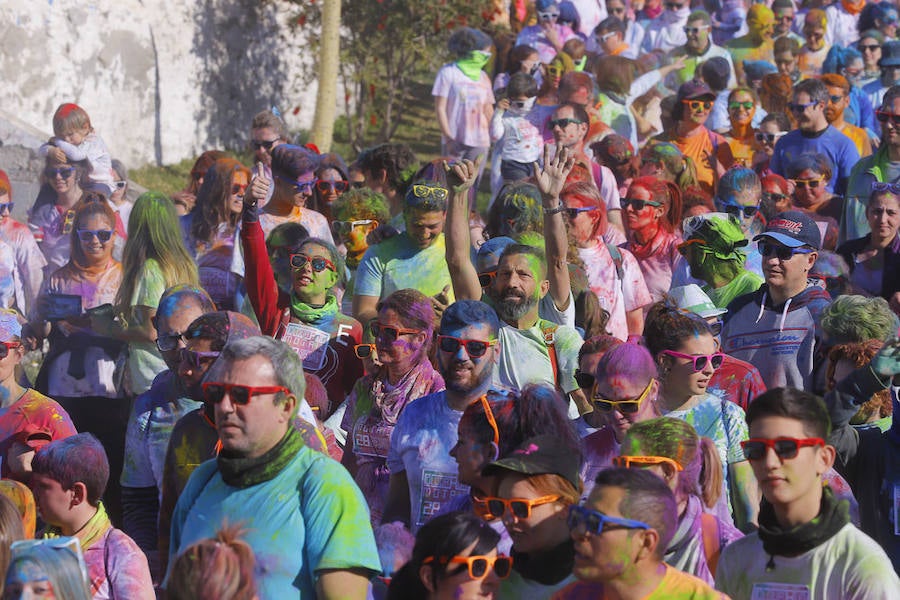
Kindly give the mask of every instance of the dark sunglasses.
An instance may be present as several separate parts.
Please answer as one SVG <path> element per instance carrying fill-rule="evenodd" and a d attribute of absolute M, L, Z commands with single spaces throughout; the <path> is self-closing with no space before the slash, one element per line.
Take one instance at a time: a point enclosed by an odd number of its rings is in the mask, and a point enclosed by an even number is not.
<path fill-rule="evenodd" d="M 275 140 L 263 141 L 252 141 L 251 144 L 254 149 L 257 150 L 264 148 L 265 150 L 270 151 L 275 143 L 280 140 L 276 139 Z"/>
<path fill-rule="evenodd" d="M 574 220 L 579 214 L 596 210 L 596 208 L 592 207 L 580 207 L 568 208 L 568 207 L 564 209 L 567 216 L 570 220 Z"/>
<path fill-rule="evenodd" d="M 692 111 L 705 110 L 711 110 L 712 102 L 708 100 L 690 100 L 686 99 L 681 101 L 688 106 Z"/>
<path fill-rule="evenodd" d="M 313 271 L 318 273 L 324 271 L 326 268 L 332 271 L 336 272 L 336 268 L 333 262 L 323 257 L 313 257 L 303 254 L 292 254 L 290 257 L 290 266 L 296 269 L 301 269 L 305 267 L 307 263 L 310 263 Z"/>
<path fill-rule="evenodd" d="M 203 366 L 207 366 L 217 359 L 220 353 L 215 351 L 193 351 L 186 348 L 181 348 L 179 355 L 180 361 L 187 364 L 193 369 L 198 369 Z"/>
<path fill-rule="evenodd" d="M 79 240 L 83 242 L 90 242 L 95 237 L 102 243 L 108 242 L 111 238 L 114 232 L 113 230 L 98 230 L 78 229 L 77 233 Z"/>
<path fill-rule="evenodd" d="M 772 144 L 774 143 L 785 134 L 783 132 L 775 133 L 755 132 L 755 138 L 758 142 L 763 143 L 767 143 Z"/>
<path fill-rule="evenodd" d="M 385 325 L 377 321 L 372 321 L 369 326 L 373 337 L 391 343 L 396 342 L 400 335 L 414 335 L 422 332 L 420 330 L 405 328 L 401 328 L 389 325 Z"/>
<path fill-rule="evenodd" d="M 44 173 L 47 178 L 53 179 L 58 176 L 65 180 L 71 177 L 75 173 L 75 168 L 71 167 L 62 167 L 58 168 L 51 168 L 45 169 Z"/>
<path fill-rule="evenodd" d="M 860 52 L 873 52 L 882 47 L 878 44 L 859 44 L 858 48 Z"/>
<path fill-rule="evenodd" d="M 581 124 L 584 122 L 580 120 L 572 118 L 562 118 L 558 119 L 550 120 L 548 123 L 549 128 L 552 129 L 558 127 L 561 129 L 565 129 L 568 125 L 573 124 Z"/>
<path fill-rule="evenodd" d="M 586 372 L 581 371 L 580 369 L 576 369 L 574 375 L 577 385 L 582 389 L 589 389 L 593 388 L 595 381 L 595 377 L 592 373 Z"/>
<path fill-rule="evenodd" d="M 244 196 L 247 186 L 248 185 L 232 184 L 231 194 L 234 196 Z"/>
<path fill-rule="evenodd" d="M 17 348 L 21 346 L 21 342 L 0 342 L 0 359 L 6 358 L 9 354 L 10 350 Z"/>
<path fill-rule="evenodd" d="M 422 564 L 429 564 L 433 563 L 444 564 L 465 564 L 470 578 L 478 580 L 486 577 L 490 569 L 493 569 L 498 578 L 503 579 L 507 578 L 510 574 L 513 561 L 511 557 L 500 555 L 493 557 L 475 555 L 471 556 L 435 557 L 432 556 L 425 558 Z"/>
<path fill-rule="evenodd" d="M 349 184 L 355 189 L 361 189 L 365 187 L 365 181 L 354 181 Z"/>
<path fill-rule="evenodd" d="M 829 95 L 829 102 L 832 104 L 837 104 L 841 102 L 845 97 L 846 96 L 840 95 Z"/>
<path fill-rule="evenodd" d="M 804 188 L 808 187 L 812 189 L 815 189 L 819 187 L 820 183 L 824 180 L 824 176 L 818 178 L 812 179 L 788 179 L 798 188 Z"/>
<path fill-rule="evenodd" d="M 653 201 L 633 198 L 625 198 L 620 200 L 621 208 L 625 209 L 631 206 L 636 211 L 641 211 L 648 205 L 653 207 L 657 207 L 661 206 L 661 203 Z"/>
<path fill-rule="evenodd" d="M 325 180 L 316 180 L 316 189 L 321 193 L 326 193 L 332 191 L 332 190 L 340 194 L 346 191 L 350 184 L 345 180 L 337 180 L 333 181 Z"/>
<path fill-rule="evenodd" d="M 0 203 L 0 214 L 4 211 L 12 212 L 14 208 L 15 203 L 13 202 L 10 202 L 6 203 Z"/>
<path fill-rule="evenodd" d="M 746 206 L 734 204 L 724 204 L 724 211 L 728 214 L 736 216 L 739 218 L 754 218 L 759 211 L 759 206 Z"/>
<path fill-rule="evenodd" d="M 895 114 L 885 111 L 875 111 L 876 117 L 879 122 L 884 123 L 890 122 L 895 127 L 900 127 L 900 114 Z"/>
<path fill-rule="evenodd" d="M 497 274 L 497 270 L 486 272 L 478 274 L 479 283 L 482 288 L 486 288 L 490 286 L 495 278 Z"/>
<path fill-rule="evenodd" d="M 583 530 L 593 535 L 598 535 L 602 534 L 604 530 L 609 529 L 613 526 L 618 529 L 651 529 L 650 525 L 643 522 L 622 518 L 608 516 L 600 512 L 577 505 L 570 505 L 566 523 L 571 531 Z"/>
<path fill-rule="evenodd" d="M 253 395 L 281 393 L 290 394 L 290 390 L 283 386 L 250 386 L 238 384 L 230 384 L 215 382 L 207 382 L 202 384 L 203 395 L 204 401 L 210 404 L 218 404 L 223 400 L 226 392 L 234 405 L 247 405 Z"/>
<path fill-rule="evenodd" d="M 443 335 L 438 335 L 438 342 L 441 351 L 454 354 L 458 352 L 460 347 L 464 347 L 469 357 L 476 358 L 484 356 L 488 349 L 498 343 L 495 339 L 487 342 L 479 340 L 464 339 Z"/>
<path fill-rule="evenodd" d="M 664 5 L 666 9 L 670 10 L 671 11 L 677 11 L 681 9 L 683 5 L 676 3 L 665 3 Z"/>
<path fill-rule="evenodd" d="M 661 353 L 667 355 L 674 357 L 692 360 L 692 367 L 694 372 L 700 372 L 709 364 L 714 369 L 720 368 L 726 356 L 722 353 L 716 353 L 709 355 L 693 355 L 671 350 L 665 350 Z"/>
<path fill-rule="evenodd" d="M 751 101 L 747 101 L 743 102 L 730 102 L 728 106 L 729 110 L 736 110 L 742 108 L 748 111 L 754 107 L 754 103 Z"/>
<path fill-rule="evenodd" d="M 807 103 L 793 103 L 793 102 L 786 104 L 789 110 L 795 113 L 800 113 L 804 112 L 808 108 L 814 106 L 818 104 L 815 100 Z"/>
<path fill-rule="evenodd" d="M 293 188 L 295 193 L 303 194 L 310 193 L 315 186 L 316 180 L 301 182 L 278 176 L 275 177 Z"/>
<path fill-rule="evenodd" d="M 357 358 L 363 359 L 372 356 L 375 349 L 374 344 L 368 343 L 366 344 L 358 344 L 354 346 L 354 352 Z"/>
<path fill-rule="evenodd" d="M 784 201 L 790 197 L 784 194 L 770 192 L 762 192 L 762 200 L 769 204 L 776 204 Z"/>
<path fill-rule="evenodd" d="M 782 245 L 763 242 L 758 242 L 759 253 L 765 258 L 771 258 L 773 255 L 783 262 L 789 260 L 796 254 L 808 254 L 814 251 L 812 249 L 804 248 L 792 248 Z"/>
<path fill-rule="evenodd" d="M 156 340 L 156 345 L 159 351 L 166 352 L 174 350 L 179 346 L 179 342 L 186 343 L 188 338 L 186 337 L 185 333 L 175 332 L 164 336 L 158 336 Z"/>
<path fill-rule="evenodd" d="M 125 188 L 127 184 L 127 181 L 121 180 L 114 182 L 115 187 L 120 190 Z"/>
<path fill-rule="evenodd" d="M 764 459 L 769 448 L 773 449 L 780 459 L 794 459 L 798 454 L 800 448 L 804 447 L 825 446 L 825 441 L 821 438 L 804 438 L 800 439 L 796 438 L 781 437 L 775 439 L 753 438 L 739 442 L 746 460 L 759 460 Z"/>

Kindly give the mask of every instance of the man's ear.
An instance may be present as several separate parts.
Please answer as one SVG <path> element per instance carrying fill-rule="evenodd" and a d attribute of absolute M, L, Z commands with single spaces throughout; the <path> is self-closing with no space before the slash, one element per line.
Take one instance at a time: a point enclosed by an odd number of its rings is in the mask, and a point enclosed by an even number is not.
<path fill-rule="evenodd" d="M 292 393 L 286 396 L 286 398 L 281 406 L 282 410 L 282 415 L 286 421 L 290 421 L 292 419 L 296 412 L 299 401 L 297 397 Z"/>
<path fill-rule="evenodd" d="M 646 557 L 654 555 L 659 541 L 659 534 L 656 530 L 651 528 L 652 529 L 640 530 L 638 531 L 636 537 L 640 537 L 640 545 L 638 555 L 636 560 L 639 561 Z"/>
<path fill-rule="evenodd" d="M 70 508 L 81 505 L 83 503 L 88 502 L 88 494 L 86 486 L 83 482 L 75 482 L 70 490 L 72 493 L 72 499 L 70 503 Z"/>
<path fill-rule="evenodd" d="M 818 256 L 818 252 L 812 252 L 807 255 L 808 266 L 806 270 L 810 271 L 813 267 L 814 266 Z"/>
<path fill-rule="evenodd" d="M 433 578 L 433 569 L 431 565 L 421 565 L 418 574 L 420 581 L 429 593 L 435 593 L 435 588 Z"/>
<path fill-rule="evenodd" d="M 820 467 L 822 467 L 822 472 L 818 474 L 821 476 L 833 466 L 836 458 L 836 449 L 832 446 L 827 444 L 819 451 Z"/>
<path fill-rule="evenodd" d="M 541 280 L 540 287 L 541 292 L 540 297 L 543 298 L 549 291 L 549 289 L 550 283 L 548 279 Z"/>

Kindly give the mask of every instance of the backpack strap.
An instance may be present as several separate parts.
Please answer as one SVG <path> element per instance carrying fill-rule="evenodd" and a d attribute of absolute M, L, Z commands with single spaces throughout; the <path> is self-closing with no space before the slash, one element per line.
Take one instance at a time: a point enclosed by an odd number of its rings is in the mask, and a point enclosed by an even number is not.
<path fill-rule="evenodd" d="M 700 517 L 703 548 L 707 564 L 710 570 L 710 574 L 715 576 L 717 565 L 721 551 L 718 520 L 713 515 L 703 512 Z"/>
<path fill-rule="evenodd" d="M 616 272 L 621 284 L 623 283 L 624 279 L 623 256 L 620 249 L 616 246 L 606 242 L 607 249 L 616 267 Z"/>
<path fill-rule="evenodd" d="M 546 321 L 541 321 L 541 328 L 543 336 L 548 352 L 552 368 L 555 386 L 559 388 L 558 362 L 557 351 L 555 347 L 555 333 L 558 328 L 558 324 Z"/>

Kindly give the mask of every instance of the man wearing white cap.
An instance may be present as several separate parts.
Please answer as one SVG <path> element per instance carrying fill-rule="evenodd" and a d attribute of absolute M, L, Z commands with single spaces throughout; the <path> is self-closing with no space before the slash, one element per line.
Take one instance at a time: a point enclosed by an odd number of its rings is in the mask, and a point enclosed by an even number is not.
<path fill-rule="evenodd" d="M 714 372 L 708 385 L 708 391 L 724 399 L 736 403 L 746 411 L 751 401 L 767 390 L 765 383 L 756 367 L 749 363 L 726 354 L 722 365 Z M 668 294 L 681 310 L 692 312 L 705 319 L 710 325 L 713 334 L 718 341 L 722 328 L 722 317 L 728 309 L 718 308 L 696 283 L 672 288 Z"/>

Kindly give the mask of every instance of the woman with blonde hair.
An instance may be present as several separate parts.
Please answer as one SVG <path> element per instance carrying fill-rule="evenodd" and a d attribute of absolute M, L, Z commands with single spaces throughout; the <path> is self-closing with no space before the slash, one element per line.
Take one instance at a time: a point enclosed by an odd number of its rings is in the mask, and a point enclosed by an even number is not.
<path fill-rule="evenodd" d="M 225 524 L 216 534 L 215 538 L 203 539 L 191 545 L 175 558 L 171 568 L 165 595 L 170 600 L 256 600 L 258 596 L 254 574 L 256 562 L 253 551 L 249 544 L 241 539 L 244 532 L 240 526 Z"/>

